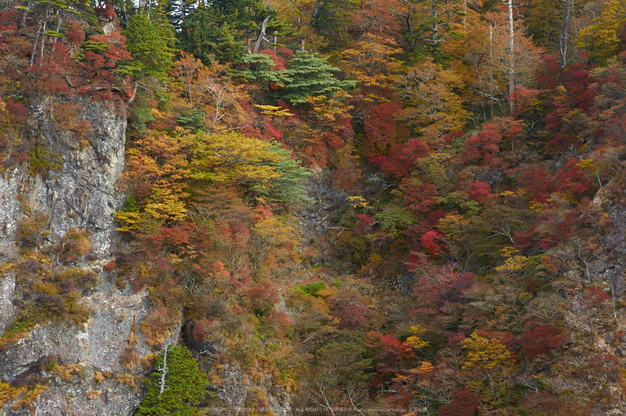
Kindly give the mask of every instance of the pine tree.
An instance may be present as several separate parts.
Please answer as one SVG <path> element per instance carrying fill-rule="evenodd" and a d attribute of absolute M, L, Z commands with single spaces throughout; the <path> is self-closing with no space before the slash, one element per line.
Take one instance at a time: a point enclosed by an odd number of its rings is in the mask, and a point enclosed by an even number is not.
<path fill-rule="evenodd" d="M 150 374 L 146 382 L 149 388 L 148 393 L 138 409 L 137 416 L 159 415 L 168 415 L 173 414 L 183 416 L 196 414 L 192 404 L 198 404 L 205 392 L 205 387 L 208 382 L 205 374 L 199 371 L 197 363 L 187 348 L 179 346 L 167 346 L 162 355 L 157 358 L 155 366 L 156 371 Z"/>
<path fill-rule="evenodd" d="M 130 20 L 129 24 L 123 33 L 127 38 L 127 49 L 132 55 L 135 60 L 133 63 L 140 77 L 147 76 L 154 76 L 162 82 L 167 79 L 167 72 L 173 67 L 172 57 L 172 53 L 165 40 L 161 35 L 157 26 L 146 15 L 135 15 Z"/>
<path fill-rule="evenodd" d="M 329 99 L 336 92 L 350 88 L 355 86 L 355 81 L 349 80 L 339 80 L 332 75 L 340 70 L 328 64 L 325 59 L 316 57 L 315 55 L 305 51 L 299 51 L 290 61 L 287 70 L 287 75 L 290 80 L 285 86 L 284 90 L 280 94 L 281 98 L 288 99 L 293 105 L 305 104 L 309 96 L 316 97 L 323 96 Z"/>
<path fill-rule="evenodd" d="M 181 48 L 199 58 L 207 65 L 210 60 L 209 55 L 216 55 L 221 63 L 235 62 L 239 61 L 244 52 L 244 43 L 242 39 L 255 35 L 263 20 L 271 11 L 258 0 L 217 0 L 200 5 L 183 20 L 178 34 Z"/>

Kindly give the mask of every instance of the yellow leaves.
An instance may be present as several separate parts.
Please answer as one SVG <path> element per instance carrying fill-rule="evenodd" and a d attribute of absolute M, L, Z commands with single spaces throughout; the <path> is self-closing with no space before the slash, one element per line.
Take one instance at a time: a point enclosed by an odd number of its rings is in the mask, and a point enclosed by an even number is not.
<path fill-rule="evenodd" d="M 10 385 L 6 383 L 0 383 L 0 408 L 4 406 L 7 402 L 15 399 L 26 390 L 26 387 L 10 387 Z"/>
<path fill-rule="evenodd" d="M 369 208 L 369 204 L 363 196 L 355 195 L 357 196 L 350 196 L 348 197 L 350 201 L 353 208 Z"/>
<path fill-rule="evenodd" d="M 424 340 L 417 335 L 426 332 L 426 329 L 417 325 L 412 327 L 411 325 L 410 330 L 413 335 L 408 337 L 405 342 L 408 345 L 413 349 L 419 349 L 428 346 L 429 342 Z"/>
<path fill-rule="evenodd" d="M 345 101 L 352 97 L 345 91 L 341 90 L 334 93 L 330 99 L 323 95 L 317 96 L 307 96 L 307 102 L 311 107 L 311 109 L 321 124 L 325 124 L 329 127 L 334 128 L 336 127 L 336 119 L 339 117 L 349 116 L 349 112 L 354 106 L 346 105 Z"/>
<path fill-rule="evenodd" d="M 141 222 L 141 212 L 122 211 L 114 213 L 115 219 L 123 225 L 117 228 L 117 231 L 124 232 L 129 232 L 133 231 L 138 230 Z"/>
<path fill-rule="evenodd" d="M 269 150 L 271 143 L 248 137 L 240 133 L 231 132 L 222 134 L 214 134 L 210 135 L 200 132 L 194 138 L 194 159 L 191 165 L 193 172 L 191 176 L 197 179 L 205 179 L 216 182 L 266 182 L 281 176 L 270 164 L 280 162 L 280 156 L 276 153 Z"/>
<path fill-rule="evenodd" d="M 620 367 L 618 371 L 618 380 L 620 387 L 624 390 L 626 390 L 626 368 Z M 0 398 L 0 403 L 1 401 L 1 396 Z"/>
<path fill-rule="evenodd" d="M 506 258 L 510 258 L 513 254 L 515 254 L 519 253 L 519 250 L 515 249 L 514 247 L 508 246 L 501 250 L 501 256 Z"/>
<path fill-rule="evenodd" d="M 278 117 L 290 117 L 295 115 L 291 113 L 285 109 L 281 109 L 280 107 L 271 105 L 254 105 L 259 109 L 260 109 L 263 114 L 273 118 Z"/>
<path fill-rule="evenodd" d="M 419 128 L 422 135 L 427 141 L 433 141 L 448 131 L 462 129 L 466 123 L 468 113 L 463 107 L 463 99 L 453 91 L 463 88 L 463 78 L 453 69 L 445 69 L 440 65 L 433 62 L 432 57 L 411 68 L 406 75 L 397 77 L 396 82 L 400 97 L 405 100 L 407 107 L 400 114 L 401 119 L 405 120 Z"/>
<path fill-rule="evenodd" d="M 435 369 L 435 368 L 431 362 L 426 361 L 422 361 L 420 367 L 419 367 L 409 370 L 409 373 L 418 375 L 425 374 L 429 373 Z"/>
<path fill-rule="evenodd" d="M 593 170 L 597 170 L 597 168 L 594 160 L 590 159 L 584 159 L 575 165 L 583 171 L 588 169 Z"/>
<path fill-rule="evenodd" d="M 299 236 L 295 228 L 280 218 L 273 215 L 265 215 L 252 227 L 251 231 L 253 232 L 252 245 L 256 259 L 259 263 L 259 273 L 264 273 L 270 275 L 274 275 L 279 274 L 282 270 L 291 268 L 296 266 L 298 262 L 297 249 L 297 245 L 299 241 Z"/>
<path fill-rule="evenodd" d="M 185 184 L 181 181 L 189 177 L 189 164 L 186 159 L 185 149 L 190 145 L 188 138 L 183 136 L 170 136 L 162 134 L 151 134 L 136 141 L 133 148 L 127 150 L 126 169 L 123 180 L 123 187 L 138 190 L 142 193 L 147 194 L 146 202 L 141 213 L 137 208 L 124 210 L 115 214 L 116 219 L 123 224 L 117 230 L 127 232 L 141 229 L 145 232 L 152 232 L 164 223 L 175 221 L 185 218 L 186 210 L 184 200 L 190 195 L 183 191 Z"/>
<path fill-rule="evenodd" d="M 618 33 L 626 21 L 626 8 L 623 1 L 619 0 L 610 0 L 605 3 L 605 8 L 600 17 L 595 18 L 592 24 L 582 29 L 578 32 L 577 43 L 577 47 L 592 51 L 590 56 L 601 63 L 614 56 L 619 52 L 619 44 L 620 40 Z"/>
<path fill-rule="evenodd" d="M 499 365 L 510 365 L 513 360 L 513 356 L 504 344 L 500 343 L 496 338 L 489 338 L 480 335 L 475 331 L 472 335 L 461 342 L 462 347 L 466 352 L 462 367 L 465 370 L 475 368 L 492 369 Z"/>
<path fill-rule="evenodd" d="M 520 252 L 512 247 L 506 247 L 501 250 L 501 255 L 506 258 L 505 263 L 502 265 L 495 268 L 496 271 L 504 273 L 513 274 L 519 274 L 525 268 L 528 263 L 528 257 L 524 256 L 516 255 Z"/>
<path fill-rule="evenodd" d="M 12 405 L 12 409 L 16 410 L 24 407 L 29 406 L 39 397 L 39 395 L 48 390 L 49 387 L 47 386 L 37 384 L 32 390 L 28 390 L 24 397 Z"/>
<path fill-rule="evenodd" d="M 438 223 L 436 228 L 443 232 L 453 241 L 458 241 L 461 235 L 462 235 L 463 229 L 469 225 L 470 221 L 461 215 L 452 213 L 448 213 L 444 218 L 440 219 Z"/>
<path fill-rule="evenodd" d="M 186 209 L 183 199 L 190 194 L 181 191 L 179 187 L 167 187 L 162 183 L 157 183 L 153 188 L 152 194 L 144 208 L 144 212 L 148 214 L 153 218 L 170 222 L 181 220 L 185 218 Z"/>
<path fill-rule="evenodd" d="M 501 272 L 512 274 L 516 274 L 524 269 L 528 262 L 528 258 L 524 256 L 513 256 L 506 259 L 505 264 L 501 266 L 495 268 L 496 271 Z"/>
<path fill-rule="evenodd" d="M 346 49 L 343 53 L 343 60 L 342 62 L 348 76 L 354 78 L 359 82 L 365 86 L 371 86 L 384 87 L 391 83 L 392 76 L 400 71 L 401 64 L 391 56 L 403 52 L 392 38 L 385 38 L 369 33 L 365 33 L 361 38 L 361 40 L 355 43 L 352 48 Z"/>
<path fill-rule="evenodd" d="M 542 204 L 540 202 L 536 201 L 533 200 L 528 203 L 530 210 L 536 213 L 540 213 L 543 212 L 544 208 Z"/>

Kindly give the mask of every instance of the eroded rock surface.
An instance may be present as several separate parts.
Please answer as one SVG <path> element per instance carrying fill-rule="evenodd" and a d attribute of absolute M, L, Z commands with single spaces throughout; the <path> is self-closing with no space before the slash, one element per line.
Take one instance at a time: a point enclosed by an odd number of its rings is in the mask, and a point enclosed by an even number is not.
<path fill-rule="evenodd" d="M 76 139 L 71 131 L 63 130 L 63 122 L 55 116 L 52 98 L 36 98 L 31 100 L 31 116 L 27 129 L 27 137 L 51 152 L 45 156 L 53 162 L 51 168 L 44 173 L 33 175 L 27 164 L 17 166 L 5 172 L 0 178 L 0 239 L 6 241 L 14 240 L 20 220 L 37 213 L 43 213 L 49 217 L 50 240 L 57 243 L 71 227 L 90 231 L 93 250 L 98 256 L 106 256 L 115 244 L 115 225 L 112 213 L 120 209 L 124 196 L 119 190 L 119 181 L 124 165 L 126 118 L 117 114 L 113 105 L 102 102 L 90 102 L 85 99 L 74 99 L 74 103 L 81 109 L 80 118 L 88 121 L 92 130 L 82 142 Z"/>

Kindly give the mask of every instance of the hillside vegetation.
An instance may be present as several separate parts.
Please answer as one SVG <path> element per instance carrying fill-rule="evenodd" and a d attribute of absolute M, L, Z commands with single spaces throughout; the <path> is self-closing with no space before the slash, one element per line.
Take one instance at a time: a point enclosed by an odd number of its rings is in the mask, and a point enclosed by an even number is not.
<path fill-rule="evenodd" d="M 626 384 L 626 304 L 623 277 L 626 211 L 626 0 L 569 0 L 257 0 L 84 2 L 71 0 L 3 0 L 0 15 L 0 167 L 6 176 L 22 165 L 33 175 L 50 175 L 62 168 L 60 158 L 31 129 L 40 96 L 51 100 L 50 118 L 80 150 L 99 126 L 91 125 L 72 96 L 103 103 L 128 121 L 124 174 L 120 184 L 127 200 L 115 216 L 122 238 L 105 267 L 119 289 L 148 290 L 151 308 L 138 330 L 161 356 L 141 357 L 130 340 L 124 353 L 125 383 L 143 389 L 141 367 L 153 368 L 139 414 L 209 414 L 207 409 L 250 415 L 271 415 L 280 405 L 304 415 L 623 415 Z M 20 314 L 0 340 L 0 349 L 16 343 L 38 324 L 86 323 L 91 310 L 81 303 L 98 277 L 75 266 L 89 257 L 91 246 L 87 230 L 73 229 L 57 245 L 48 241 L 46 213 L 28 213 L 16 231 L 21 261 L 3 264 L 3 273 L 16 273 Z M 24 387 L 0 382 L 0 404 L 26 409 L 47 387 L 44 380 Z M 169 350 L 173 383 L 206 384 L 206 390 L 178 389 L 180 396 L 157 394 Z M 240 387 L 238 402 L 223 390 L 234 382 Z M 179 346 L 168 347 L 170 336 L 182 327 Z"/>

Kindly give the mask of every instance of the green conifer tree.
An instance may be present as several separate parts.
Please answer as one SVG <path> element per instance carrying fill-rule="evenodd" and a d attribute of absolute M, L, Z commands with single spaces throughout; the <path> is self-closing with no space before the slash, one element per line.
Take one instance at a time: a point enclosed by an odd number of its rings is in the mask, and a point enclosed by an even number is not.
<path fill-rule="evenodd" d="M 199 371 L 196 361 L 187 348 L 179 346 L 168 346 L 156 360 L 155 369 L 146 380 L 149 390 L 138 410 L 136 416 L 158 416 L 167 415 L 190 416 L 195 414 L 194 404 L 198 404 L 205 393 L 205 387 L 208 382 L 205 374 Z"/>
<path fill-rule="evenodd" d="M 354 87 L 356 81 L 350 80 L 339 80 L 332 75 L 340 70 L 328 64 L 325 59 L 316 57 L 315 55 L 305 51 L 299 51 L 295 55 L 289 62 L 287 72 L 288 82 L 279 94 L 281 98 L 285 98 L 295 105 L 306 103 L 309 96 L 324 96 L 330 99 L 335 92 Z"/>
<path fill-rule="evenodd" d="M 126 47 L 135 60 L 132 64 L 136 70 L 138 77 L 154 76 L 162 82 L 167 81 L 167 73 L 173 66 L 171 50 L 159 32 L 159 28 L 146 15 L 140 14 L 132 17 L 127 27 L 122 34 L 127 37 Z"/>

